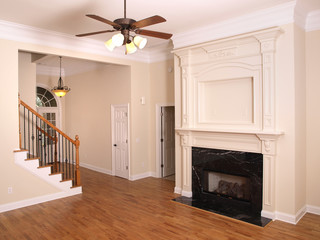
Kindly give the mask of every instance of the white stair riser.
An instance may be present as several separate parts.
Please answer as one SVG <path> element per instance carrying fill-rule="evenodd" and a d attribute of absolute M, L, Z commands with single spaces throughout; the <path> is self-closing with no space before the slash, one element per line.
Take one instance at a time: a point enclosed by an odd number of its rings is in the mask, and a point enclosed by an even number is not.
<path fill-rule="evenodd" d="M 71 194 L 71 195 L 80 193 L 82 192 L 82 188 L 80 187 L 71 189 L 72 185 L 72 181 L 67 181 L 61 182 L 62 178 L 62 174 L 58 174 L 50 175 L 51 173 L 51 169 L 50 167 L 38 168 L 39 166 L 39 161 L 38 159 L 30 160 L 25 160 L 27 157 L 27 152 L 15 152 L 15 163 L 20 166 L 26 169 L 35 175 L 41 178 L 52 185 L 63 191 Z"/>

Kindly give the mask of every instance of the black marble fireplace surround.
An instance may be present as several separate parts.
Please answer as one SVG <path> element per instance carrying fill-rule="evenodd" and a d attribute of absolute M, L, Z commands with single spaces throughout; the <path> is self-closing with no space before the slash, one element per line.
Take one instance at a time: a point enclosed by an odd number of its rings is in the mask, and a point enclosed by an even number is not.
<path fill-rule="evenodd" d="M 220 214 L 250 223 L 260 226 L 264 226 L 272 220 L 262 217 L 261 218 L 262 202 L 263 159 L 263 155 L 258 153 L 254 153 L 234 151 L 192 147 L 192 198 L 182 197 L 175 199 L 175 201 L 216 213 Z M 212 190 L 213 186 L 219 186 L 219 190 Z M 216 181 L 216 183 L 210 183 L 210 181 Z M 224 175 L 228 178 L 223 179 Z M 232 181 L 233 177 L 237 180 Z M 240 178 L 240 182 L 236 181 Z M 217 175 L 219 177 L 212 177 Z"/>

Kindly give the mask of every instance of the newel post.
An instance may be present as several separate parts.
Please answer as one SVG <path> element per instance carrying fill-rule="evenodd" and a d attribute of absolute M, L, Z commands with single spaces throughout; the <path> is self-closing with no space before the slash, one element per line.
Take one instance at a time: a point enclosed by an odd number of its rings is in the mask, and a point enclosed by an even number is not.
<path fill-rule="evenodd" d="M 79 137 L 77 134 L 75 137 L 76 156 L 76 169 L 75 173 L 76 177 L 76 181 L 75 185 L 78 186 L 82 185 L 81 184 L 80 177 L 79 160 L 79 150 L 80 142 Z"/>

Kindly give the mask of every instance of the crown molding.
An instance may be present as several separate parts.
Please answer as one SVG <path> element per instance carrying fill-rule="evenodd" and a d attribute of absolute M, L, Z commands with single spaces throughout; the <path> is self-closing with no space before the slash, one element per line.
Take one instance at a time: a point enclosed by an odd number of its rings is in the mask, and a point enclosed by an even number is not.
<path fill-rule="evenodd" d="M 276 26 L 287 24 L 294 22 L 294 9 L 297 1 L 293 1 L 288 3 L 279 5 L 275 7 L 269 8 L 239 17 L 231 19 L 215 24 L 210 25 L 186 32 L 182 33 L 175 34 L 173 37 L 174 49 L 176 49 L 192 45 L 210 41 L 223 38 L 245 33 L 259 30 Z"/>
<path fill-rule="evenodd" d="M 1 20 L 0 21 L 0 38 L 10 40 L 21 42 L 24 42 L 58 48 L 71 50 L 115 58 L 135 61 L 148 63 L 151 61 L 151 57 L 148 51 L 138 51 L 131 55 L 124 55 L 125 50 L 123 46 L 116 49 L 112 52 L 109 52 L 101 42 L 94 40 L 86 38 L 78 38 L 74 36 L 57 32 L 46 30 L 24 25 Z"/>
<path fill-rule="evenodd" d="M 320 30 L 320 10 L 316 10 L 311 12 L 307 15 L 305 28 L 306 32 Z"/>

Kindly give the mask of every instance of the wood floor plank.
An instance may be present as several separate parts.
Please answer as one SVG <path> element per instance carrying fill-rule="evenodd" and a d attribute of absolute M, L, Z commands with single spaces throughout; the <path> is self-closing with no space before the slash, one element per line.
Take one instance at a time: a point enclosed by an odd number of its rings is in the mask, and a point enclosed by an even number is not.
<path fill-rule="evenodd" d="M 261 240 L 278 239 L 316 240 L 320 239 L 320 216 L 307 213 L 297 225 L 293 225 L 279 221 L 272 222 L 263 228 L 252 225 L 175 203 L 171 199 L 178 197 L 173 193 L 174 182 L 169 180 L 150 178 L 134 181 L 130 181 L 81 168 L 83 189 L 83 194 L 6 212 L 0 214 L 0 238 L 9 240 L 20 239 L 61 239 L 65 240 L 72 239 L 153 239 L 161 240 L 172 239 L 209 239 L 230 240 L 234 239 L 241 240 L 257 239 Z"/>

